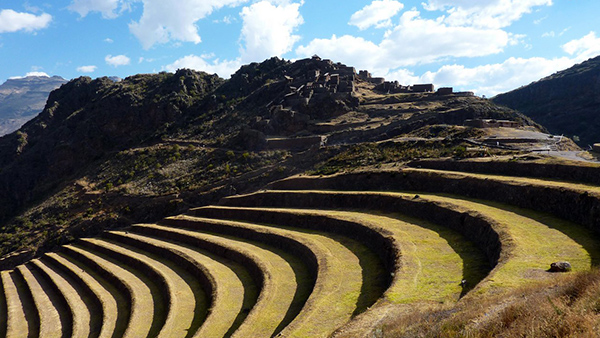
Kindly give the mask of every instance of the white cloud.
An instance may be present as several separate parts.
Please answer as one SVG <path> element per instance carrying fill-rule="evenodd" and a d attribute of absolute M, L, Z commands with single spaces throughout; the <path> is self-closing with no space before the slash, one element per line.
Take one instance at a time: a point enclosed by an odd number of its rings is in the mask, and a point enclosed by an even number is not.
<path fill-rule="evenodd" d="M 187 68 L 205 72 L 211 74 L 217 74 L 223 78 L 228 78 L 240 68 L 242 64 L 241 59 L 229 60 L 222 60 L 216 59 L 212 61 L 208 61 L 209 57 L 203 56 L 189 55 L 175 61 L 174 63 L 167 65 L 164 69 L 170 72 L 174 72 L 178 69 Z"/>
<path fill-rule="evenodd" d="M 35 71 L 31 71 L 33 72 L 29 72 L 24 76 L 19 76 L 11 77 L 8 79 L 21 79 L 27 77 L 50 77 L 47 73 L 43 72 Z"/>
<path fill-rule="evenodd" d="M 215 10 L 219 9 L 226 6 L 236 6 L 248 0 L 181 0 L 175 1 L 153 0 L 137 0 L 143 2 L 144 8 L 142 16 L 138 22 L 132 22 L 129 26 L 130 30 L 140 41 L 145 49 L 149 49 L 156 44 L 166 43 L 172 40 L 187 42 L 200 43 L 201 39 L 197 27 L 195 23 L 211 14 Z"/>
<path fill-rule="evenodd" d="M 362 69 L 375 69 L 387 70 L 405 66 L 431 63 L 451 57 L 475 57 L 496 54 L 502 51 L 511 41 L 510 35 L 501 29 L 484 29 L 480 28 L 448 26 L 441 19 L 433 20 L 421 18 L 419 11 L 411 10 L 403 14 L 398 25 L 386 33 L 381 43 L 377 44 L 363 39 L 349 36 L 338 38 L 334 36 L 330 39 L 315 39 L 305 46 L 300 46 L 296 51 L 299 56 L 307 57 L 316 54 L 357 66 Z"/>
<path fill-rule="evenodd" d="M 230 15 L 228 15 L 219 20 L 213 20 L 213 23 L 223 23 L 228 25 L 233 23 L 234 22 L 238 21 L 237 20 L 236 18 Z"/>
<path fill-rule="evenodd" d="M 548 18 L 548 16 L 545 16 L 539 19 L 534 20 L 534 24 L 537 25 L 541 24 L 542 22 Z"/>
<path fill-rule="evenodd" d="M 392 26 L 391 18 L 395 16 L 400 11 L 403 9 L 404 5 L 398 1 L 390 0 L 376 0 L 355 13 L 351 17 L 349 23 L 351 25 L 357 26 L 360 30 L 364 30 L 372 26 L 379 28 Z"/>
<path fill-rule="evenodd" d="M 399 25 L 385 37 L 380 46 L 385 52 L 385 62 L 391 61 L 398 66 L 409 64 L 415 64 L 428 63 L 440 60 L 446 57 L 474 57 L 490 55 L 500 53 L 509 42 L 509 34 L 502 30 L 447 25 L 440 19 L 435 20 L 423 19 L 418 11 L 410 11 L 403 14 Z"/>
<path fill-rule="evenodd" d="M 542 37 L 547 38 L 553 38 L 558 36 L 559 37 L 563 36 L 565 33 L 571 29 L 571 27 L 568 27 L 564 29 L 559 33 L 554 32 L 556 31 L 551 31 L 543 33 L 542 36 Z"/>
<path fill-rule="evenodd" d="M 244 44 L 240 51 L 243 62 L 254 61 L 262 61 L 273 56 L 280 56 L 292 50 L 293 46 L 301 37 L 293 34 L 296 29 L 305 22 L 299 12 L 300 3 L 290 3 L 284 1 L 274 4 L 268 1 L 261 1 L 244 8 L 240 14 L 243 21 L 243 26 L 241 34 L 241 40 Z"/>
<path fill-rule="evenodd" d="M 476 0 L 431 0 L 423 4 L 424 8 L 431 11 L 447 11 L 447 16 L 444 21 L 448 24 L 458 26 L 469 25 L 477 27 L 496 28 L 501 28 L 509 26 L 514 22 L 518 20 L 526 13 L 531 13 L 534 7 L 545 6 L 552 6 L 552 0 L 490 0 L 486 1 Z"/>
<path fill-rule="evenodd" d="M 87 66 L 83 66 L 77 67 L 77 71 L 83 73 L 92 73 L 96 71 L 97 67 L 98 66 L 93 65 L 89 65 Z"/>
<path fill-rule="evenodd" d="M 572 56 L 549 59 L 540 57 L 526 58 L 516 58 L 512 57 L 501 63 L 485 65 L 469 68 L 462 65 L 446 65 L 435 71 L 426 73 L 420 76 L 416 76 L 412 73 L 405 70 L 390 72 L 384 76 L 407 84 L 419 82 L 433 83 L 439 86 L 453 86 L 468 90 L 472 90 L 479 94 L 490 96 L 509 91 L 528 84 L 561 70 L 567 69 L 575 64 L 600 54 L 600 38 L 596 38 L 595 32 L 591 32 L 580 39 L 573 40 L 562 46 L 565 52 Z"/>
<path fill-rule="evenodd" d="M 0 33 L 22 31 L 20 30 L 30 32 L 48 27 L 48 26 L 52 20 L 52 16 L 45 13 L 38 15 L 27 13 L 16 12 L 16 11 L 9 9 L 0 10 Z"/>
<path fill-rule="evenodd" d="M 378 58 L 382 51 L 381 47 L 372 42 L 359 37 L 345 35 L 338 38 L 335 34 L 329 39 L 315 39 L 305 46 L 301 46 L 296 49 L 296 53 L 302 57 L 309 57 L 316 54 L 326 58 L 336 60 L 364 69 L 368 69 L 373 72 L 382 67 L 382 63 Z"/>
<path fill-rule="evenodd" d="M 112 43 L 115 41 L 110 38 L 107 38 L 103 40 L 104 42 L 108 43 Z"/>
<path fill-rule="evenodd" d="M 578 61 L 582 61 L 599 55 L 600 53 L 600 38 L 596 37 L 595 31 L 594 33 L 593 31 L 588 34 L 580 39 L 573 40 L 563 45 L 562 48 L 565 52 L 571 55 L 575 56 Z"/>
<path fill-rule="evenodd" d="M 450 86 L 456 89 L 473 91 L 479 95 L 485 95 L 489 97 L 515 89 L 574 65 L 576 61 L 567 57 L 548 59 L 538 57 L 530 58 L 515 58 L 511 57 L 502 63 L 483 65 L 470 68 L 460 65 L 444 65 L 436 71 L 429 71 L 421 75 L 416 75 L 408 70 L 402 69 L 384 74 L 387 79 L 396 80 L 403 84 L 426 83 L 433 83 L 438 87 Z"/>
<path fill-rule="evenodd" d="M 110 65 L 115 67 L 120 66 L 129 65 L 131 61 L 130 58 L 124 55 L 116 55 L 118 56 L 107 55 L 105 58 L 106 63 Z"/>
<path fill-rule="evenodd" d="M 117 10 L 122 2 L 124 1 L 120 0 L 75 0 L 67 7 L 72 11 L 77 12 L 81 17 L 85 17 L 91 12 L 100 12 L 103 18 L 113 19 L 118 16 Z"/>

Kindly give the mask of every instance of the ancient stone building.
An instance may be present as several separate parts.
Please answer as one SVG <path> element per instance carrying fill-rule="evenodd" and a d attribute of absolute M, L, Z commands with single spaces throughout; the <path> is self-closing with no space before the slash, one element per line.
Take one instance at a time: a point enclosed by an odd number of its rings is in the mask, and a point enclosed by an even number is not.
<path fill-rule="evenodd" d="M 286 94 L 282 103 L 286 108 L 293 108 L 302 105 L 309 105 L 313 100 L 317 100 L 329 96 L 339 99 L 350 98 L 355 89 L 354 83 L 358 75 L 354 67 L 350 67 L 340 63 L 334 63 L 330 60 L 322 60 L 316 55 L 311 58 L 299 61 L 305 71 L 298 73 L 301 75 L 296 77 L 286 76 L 287 87 Z"/>
<path fill-rule="evenodd" d="M 434 85 L 432 84 L 415 84 L 411 86 L 411 91 L 414 92 L 434 92 L 435 90 Z"/>
<path fill-rule="evenodd" d="M 442 87 L 438 89 L 437 92 L 440 95 L 448 95 L 453 94 L 453 88 L 451 87 Z"/>
<path fill-rule="evenodd" d="M 501 127 L 508 128 L 517 128 L 521 126 L 520 122 L 507 120 L 483 119 L 469 119 L 464 121 L 464 125 L 479 128 L 497 128 Z"/>

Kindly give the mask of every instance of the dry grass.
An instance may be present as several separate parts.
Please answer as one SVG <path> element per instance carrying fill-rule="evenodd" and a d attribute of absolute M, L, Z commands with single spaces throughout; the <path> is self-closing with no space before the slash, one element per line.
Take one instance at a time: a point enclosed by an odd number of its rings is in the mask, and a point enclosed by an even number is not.
<path fill-rule="evenodd" d="M 557 280 L 548 282 L 538 286 L 528 286 L 516 289 L 501 297 L 496 297 L 472 299 L 453 310 L 437 309 L 417 312 L 390 320 L 380 329 L 383 337 L 501 337 L 509 338 L 516 337 L 598 337 L 600 333 L 600 271 L 592 270 L 564 276 Z"/>

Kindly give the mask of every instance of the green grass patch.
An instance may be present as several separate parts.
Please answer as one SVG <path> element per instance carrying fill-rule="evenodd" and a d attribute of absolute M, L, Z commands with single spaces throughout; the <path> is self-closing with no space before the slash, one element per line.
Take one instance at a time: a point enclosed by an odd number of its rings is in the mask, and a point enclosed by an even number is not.
<path fill-rule="evenodd" d="M 540 212 L 531 211 L 503 204 L 442 194 L 419 194 L 423 199 L 450 203 L 476 211 L 497 221 L 507 232 L 514 242 L 514 247 L 506 263 L 495 269 L 490 277 L 477 293 L 496 290 L 505 290 L 552 277 L 554 275 L 546 272 L 551 263 L 557 261 L 569 261 L 572 265 L 574 271 L 582 271 L 589 270 L 592 265 L 592 257 L 599 257 L 600 247 L 593 239 L 597 237 L 589 230 L 583 227 Z"/>
<path fill-rule="evenodd" d="M 347 218 L 380 227 L 392 232 L 400 245 L 402 264 L 401 276 L 390 287 L 386 294 L 386 298 L 395 303 L 411 303 L 425 301 L 448 303 L 456 302 L 468 289 L 463 288 L 460 283 L 463 278 L 469 281 L 468 287 L 475 285 L 486 275 L 489 269 L 485 255 L 463 236 L 447 228 L 417 219 L 398 214 L 345 212 L 333 211 L 328 214 Z"/>

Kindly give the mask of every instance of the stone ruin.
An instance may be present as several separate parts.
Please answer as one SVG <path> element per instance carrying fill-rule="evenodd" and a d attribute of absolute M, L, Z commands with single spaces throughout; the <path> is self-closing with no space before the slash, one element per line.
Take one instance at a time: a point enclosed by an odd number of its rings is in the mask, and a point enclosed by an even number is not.
<path fill-rule="evenodd" d="M 328 96 L 334 99 L 349 99 L 355 91 L 357 81 L 363 81 L 374 84 L 376 91 L 390 94 L 399 93 L 435 93 L 435 88 L 433 84 L 426 84 L 402 85 L 396 81 L 387 81 L 381 77 L 374 77 L 366 70 L 361 70 L 357 73 L 355 68 L 347 66 L 341 63 L 335 63 L 331 60 L 323 59 L 316 55 L 311 58 L 298 61 L 299 67 L 291 74 L 284 76 L 287 83 L 285 96 L 280 104 L 287 108 L 293 109 L 302 106 L 307 106 Z M 453 88 L 449 87 L 439 88 L 436 94 L 441 95 L 460 94 L 453 92 Z"/>
<path fill-rule="evenodd" d="M 424 84 L 402 85 L 397 81 L 385 81 L 385 78 L 377 77 L 372 77 L 371 73 L 365 70 L 361 70 L 358 74 L 358 79 L 367 82 L 377 85 L 373 89 L 379 92 L 390 94 L 403 93 L 430 93 L 435 92 L 435 88 L 433 84 Z M 453 88 L 449 87 L 439 88 L 437 93 L 440 95 L 448 95 L 453 94 Z"/>
<path fill-rule="evenodd" d="M 468 119 L 464 121 L 464 125 L 467 126 L 479 128 L 498 128 L 502 127 L 507 128 L 517 128 L 523 125 L 520 122 L 508 120 L 483 119 L 482 119 Z"/>
<path fill-rule="evenodd" d="M 330 60 L 323 60 L 317 56 L 314 56 L 310 59 L 301 61 L 303 71 L 295 76 L 286 76 L 287 84 L 286 93 L 282 104 L 287 108 L 293 108 L 302 105 L 307 105 L 326 97 L 331 97 L 335 99 L 345 99 L 350 98 L 355 90 L 356 71 L 354 67 L 350 67 L 340 63 L 334 63 Z"/>

